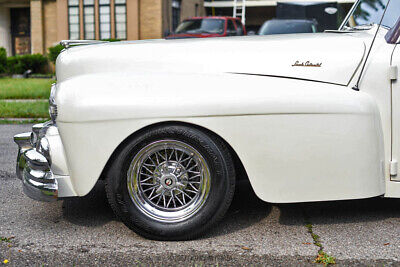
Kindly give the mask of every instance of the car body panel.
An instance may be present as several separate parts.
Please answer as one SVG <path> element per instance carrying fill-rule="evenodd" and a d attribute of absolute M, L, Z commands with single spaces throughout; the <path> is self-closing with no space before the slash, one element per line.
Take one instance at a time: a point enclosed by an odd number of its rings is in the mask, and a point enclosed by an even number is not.
<path fill-rule="evenodd" d="M 375 100 L 365 93 L 356 92 L 344 86 L 319 83 L 289 79 L 235 74 L 196 74 L 136 73 L 129 75 L 82 75 L 58 84 L 59 113 L 58 126 L 63 143 L 68 144 L 65 148 L 72 183 L 75 191 L 81 196 L 87 194 L 95 184 L 112 154 L 121 142 L 140 129 L 158 123 L 173 121 L 194 124 L 213 131 L 231 145 L 243 163 L 256 194 L 263 200 L 271 202 L 296 202 L 341 199 L 365 198 L 384 194 L 384 175 L 383 171 L 384 153 L 379 112 Z M 244 90 L 248 84 L 253 86 Z M 205 86 L 211 83 L 214 87 Z M 277 86 L 280 93 L 276 94 Z"/>
<path fill-rule="evenodd" d="M 60 54 L 57 60 L 57 80 L 61 82 L 71 77 L 94 73 L 100 74 L 111 73 L 125 73 L 129 75 L 136 72 L 151 71 L 156 71 L 172 73 L 243 73 L 276 76 L 317 81 L 343 85 L 348 85 L 365 55 L 365 44 L 362 38 L 354 38 L 351 34 L 333 33 L 315 34 L 296 34 L 264 36 L 167 40 L 126 42 L 94 45 L 82 47 L 71 48 Z M 239 56 L 231 51 L 241 51 Z"/>
<path fill-rule="evenodd" d="M 392 133 L 392 114 L 395 110 L 395 106 L 392 106 L 392 96 L 395 102 L 394 96 L 391 91 L 390 68 L 395 44 L 389 44 L 385 41 L 386 29 L 381 29 L 378 34 L 370 55 L 365 67 L 364 72 L 361 78 L 359 86 L 359 90 L 371 96 L 376 102 L 380 113 L 385 155 L 385 170 L 386 190 L 385 197 L 400 197 L 400 183 L 391 181 L 390 170 L 390 164 L 392 157 L 392 153 L 396 152 L 392 148 L 392 143 L 395 139 L 395 137 Z M 354 87 L 362 69 L 360 68 L 355 75 L 349 87 Z M 360 34 L 359 37 L 365 40 L 364 34 Z M 370 33 L 372 35 L 376 30 L 376 26 Z M 370 45 L 370 41 L 366 42 L 368 48 Z"/>

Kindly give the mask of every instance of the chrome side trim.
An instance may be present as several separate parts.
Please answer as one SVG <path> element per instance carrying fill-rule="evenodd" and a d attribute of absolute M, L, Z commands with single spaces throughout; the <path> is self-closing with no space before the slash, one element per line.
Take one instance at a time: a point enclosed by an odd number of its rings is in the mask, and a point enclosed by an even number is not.
<path fill-rule="evenodd" d="M 66 49 L 70 48 L 71 46 L 86 45 L 94 44 L 107 43 L 108 41 L 90 40 L 63 40 L 60 42 L 60 46 L 61 45 Z"/>

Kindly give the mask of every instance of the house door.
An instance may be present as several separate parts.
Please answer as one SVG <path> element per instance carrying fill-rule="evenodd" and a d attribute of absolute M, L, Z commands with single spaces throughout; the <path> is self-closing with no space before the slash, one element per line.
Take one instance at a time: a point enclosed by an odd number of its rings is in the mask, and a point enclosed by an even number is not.
<path fill-rule="evenodd" d="M 30 25 L 30 8 L 10 8 L 11 16 L 11 29 L 12 43 L 13 55 L 17 55 L 30 54 L 31 52 L 31 48 Z"/>

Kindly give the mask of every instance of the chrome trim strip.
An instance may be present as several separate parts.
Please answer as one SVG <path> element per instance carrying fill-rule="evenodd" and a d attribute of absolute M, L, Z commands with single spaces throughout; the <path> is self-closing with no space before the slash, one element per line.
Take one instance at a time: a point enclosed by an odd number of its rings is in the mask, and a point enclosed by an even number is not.
<path fill-rule="evenodd" d="M 345 17 L 342 23 L 339 27 L 338 30 L 343 30 L 343 29 L 346 24 L 346 23 L 356 7 L 357 7 L 360 1 L 361 0 L 357 0 L 359 1 L 356 1 L 353 5 L 350 10 Z"/>
<path fill-rule="evenodd" d="M 107 43 L 108 41 L 90 40 L 63 40 L 60 42 L 60 46 L 61 45 L 66 49 L 70 48 L 72 46 L 85 45 L 96 44 Z"/>

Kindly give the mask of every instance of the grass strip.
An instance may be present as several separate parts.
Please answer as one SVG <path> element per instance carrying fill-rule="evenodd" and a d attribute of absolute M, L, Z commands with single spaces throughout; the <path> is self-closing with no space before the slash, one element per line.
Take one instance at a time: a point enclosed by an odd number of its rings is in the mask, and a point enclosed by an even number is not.
<path fill-rule="evenodd" d="M 0 101 L 0 118 L 33 118 L 31 119 L 38 118 L 49 118 L 48 109 L 48 102 L 39 101 L 37 102 L 10 102 Z"/>
<path fill-rule="evenodd" d="M 50 94 L 51 84 L 55 82 L 54 80 L 50 79 L 22 79 L 4 78 L 0 78 L 0 99 L 48 99 Z"/>
<path fill-rule="evenodd" d="M 30 124 L 34 124 L 47 122 L 50 119 L 27 119 L 19 120 L 5 119 L 1 119 L 0 117 L 0 125 L 7 125 L 11 124 L 13 125 Z"/>

